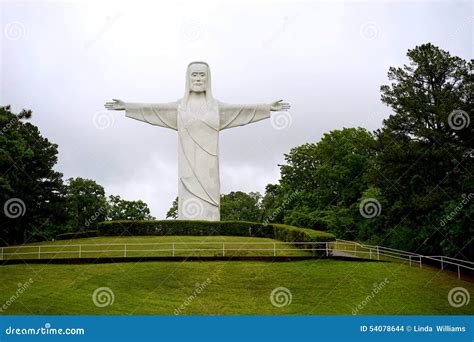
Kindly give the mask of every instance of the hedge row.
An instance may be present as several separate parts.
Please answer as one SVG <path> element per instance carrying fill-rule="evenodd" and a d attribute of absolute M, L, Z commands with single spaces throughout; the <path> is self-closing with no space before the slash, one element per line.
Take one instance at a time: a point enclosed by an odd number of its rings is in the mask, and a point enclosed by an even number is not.
<path fill-rule="evenodd" d="M 290 242 L 326 242 L 335 240 L 335 236 L 329 233 L 308 229 L 301 228 L 280 224 L 268 224 L 239 221 L 192 221 L 170 220 L 162 220 L 158 221 L 108 221 L 98 224 L 98 236 L 142 236 L 146 235 L 173 236 L 185 235 L 192 236 L 237 236 L 258 237 L 273 238 L 281 241 Z"/>
<path fill-rule="evenodd" d="M 97 237 L 99 232 L 96 230 L 92 230 L 94 231 L 88 231 L 69 233 L 65 233 L 57 235 L 56 238 L 58 240 L 77 239 L 80 238 Z"/>

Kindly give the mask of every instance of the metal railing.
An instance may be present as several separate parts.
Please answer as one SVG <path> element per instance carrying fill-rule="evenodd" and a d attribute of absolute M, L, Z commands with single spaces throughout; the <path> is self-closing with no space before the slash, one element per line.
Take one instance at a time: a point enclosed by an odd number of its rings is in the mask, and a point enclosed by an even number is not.
<path fill-rule="evenodd" d="M 80 258 L 87 257 L 88 253 L 111 254 L 121 257 L 127 257 L 134 253 L 158 253 L 173 257 L 180 253 L 207 252 L 215 252 L 214 255 L 227 257 L 226 253 L 233 252 L 264 252 L 269 256 L 288 256 L 284 252 L 318 252 L 322 255 L 330 256 L 332 252 L 330 242 L 237 242 L 227 241 L 225 242 L 168 242 L 146 243 L 125 243 L 103 244 L 71 244 L 33 245 L 25 245 L 4 247 L 0 247 L 0 260 L 5 260 L 21 258 L 24 256 L 28 259 L 41 259 L 47 256 L 53 256 L 63 255 L 70 258 Z M 107 256 L 101 255 L 98 257 L 105 257 Z M 191 246 L 199 246 L 198 248 Z M 105 249 L 100 247 L 108 247 Z"/>
<path fill-rule="evenodd" d="M 133 255 L 142 256 L 146 253 L 163 256 L 191 256 L 201 252 L 213 253 L 213 256 L 235 256 L 242 252 L 250 252 L 250 256 L 295 256 L 295 251 L 297 256 L 349 256 L 366 259 L 406 262 L 411 266 L 416 265 L 422 269 L 423 264 L 439 266 L 441 270 L 448 269 L 456 269 L 460 279 L 462 270 L 474 272 L 474 262 L 443 256 L 428 256 L 386 247 L 362 244 L 357 242 L 338 239 L 332 242 L 234 242 L 230 241 L 222 242 L 172 242 L 138 243 L 92 244 L 62 244 L 40 245 L 27 245 L 0 247 L 0 260 L 56 258 L 79 258 L 92 257 L 97 258 L 112 257 L 129 257 Z"/>
<path fill-rule="evenodd" d="M 457 271 L 459 280 L 461 276 L 461 270 L 463 269 L 471 273 L 474 271 L 474 262 L 443 256 L 428 256 L 396 249 L 385 247 L 362 244 L 357 242 L 338 239 L 337 238 L 335 250 L 350 254 L 356 257 L 380 260 L 383 260 L 407 262 L 411 267 L 414 263 L 422 269 L 423 265 L 438 266 L 443 270 L 451 268 Z"/>

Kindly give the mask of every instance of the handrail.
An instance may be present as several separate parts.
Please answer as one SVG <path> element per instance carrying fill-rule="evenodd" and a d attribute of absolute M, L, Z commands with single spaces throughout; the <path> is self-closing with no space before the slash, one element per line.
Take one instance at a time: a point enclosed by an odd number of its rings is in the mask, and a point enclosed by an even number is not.
<path fill-rule="evenodd" d="M 329 255 L 329 246 L 327 242 L 311 241 L 296 241 L 292 242 L 270 241 L 255 242 L 253 241 L 207 241 L 191 242 L 175 241 L 173 242 L 139 243 L 84 244 L 68 244 L 46 245 L 29 245 L 1 247 L 0 260 L 12 259 L 16 256 L 29 255 L 36 255 L 39 260 L 42 255 L 47 255 L 76 254 L 80 258 L 88 253 L 121 253 L 125 258 L 129 252 L 152 252 L 156 253 L 171 252 L 173 257 L 177 251 L 196 252 L 221 252 L 224 257 L 226 251 L 265 251 L 272 252 L 273 256 L 277 256 L 277 252 L 292 251 L 324 251 L 327 256 Z M 149 247 L 152 246 L 165 246 L 165 248 L 145 249 L 135 249 L 132 247 Z M 110 249 L 100 249 L 100 246 L 113 247 Z M 288 245 L 298 247 L 296 248 L 283 248 Z M 73 248 L 73 250 L 65 249 L 66 247 Z M 184 245 L 186 248 L 178 248 Z M 244 246 L 238 248 L 236 245 Z M 55 250 L 47 249 L 49 248 L 55 248 Z M 10 251 L 3 249 L 5 248 L 10 249 Z M 204 246 L 210 247 L 200 248 Z"/>
<path fill-rule="evenodd" d="M 474 266 L 474 262 L 443 256 L 429 256 L 395 249 L 386 247 L 379 246 L 365 245 L 357 242 L 353 242 L 346 240 L 336 239 L 336 243 L 347 245 L 359 246 L 360 248 L 369 249 L 369 252 L 357 250 L 358 248 L 342 250 L 347 253 L 362 254 L 368 254 L 371 256 L 372 249 L 376 251 L 378 255 L 401 260 L 408 261 L 411 267 L 412 262 L 418 263 L 421 269 L 424 258 L 425 259 L 432 260 L 440 263 L 442 271 L 445 265 L 452 265 L 457 267 L 458 278 L 460 279 L 461 272 L 461 268 L 473 271 L 474 267 L 468 266 L 469 265 Z M 408 255 L 408 259 L 402 257 Z M 417 258 L 414 261 L 413 258 Z"/>
<path fill-rule="evenodd" d="M 261 251 L 272 252 L 273 256 L 277 256 L 277 252 L 292 251 L 325 251 L 326 256 L 333 255 L 333 252 L 351 253 L 356 257 L 380 260 L 380 256 L 404 261 L 410 264 L 415 263 L 422 267 L 423 259 L 439 262 L 442 270 L 448 265 L 457 267 L 459 278 L 461 269 L 474 270 L 474 262 L 443 256 L 428 256 L 387 247 L 368 245 L 353 241 L 337 239 L 333 241 L 324 242 L 316 241 L 295 241 L 291 242 L 273 241 L 264 241 L 260 242 L 250 241 L 210 241 L 188 242 L 179 241 L 147 243 L 75 244 L 40 245 L 25 245 L 0 247 L 0 260 L 10 259 L 15 256 L 28 255 L 37 255 L 40 260 L 42 255 L 61 254 L 78 254 L 79 258 L 90 253 L 122 253 L 125 258 L 129 252 L 172 252 L 173 257 L 177 251 L 198 252 L 221 252 L 224 257 L 226 251 Z M 169 246 L 168 248 L 148 249 L 137 249 L 136 246 Z M 111 249 L 96 249 L 101 246 L 114 247 Z M 284 247 L 289 245 L 297 248 L 277 248 L 277 246 Z M 65 247 L 73 247 L 75 250 L 64 250 Z M 232 245 L 240 245 L 244 247 L 236 248 Z M 203 246 L 211 246 L 211 248 L 198 248 Z M 345 250 L 344 246 L 354 246 Z M 29 248 L 35 251 L 22 251 Z M 184 244 L 190 248 L 181 248 Z M 56 248 L 53 252 L 47 248 Z"/>
<path fill-rule="evenodd" d="M 167 242 L 145 243 L 124 243 L 102 244 L 71 244 L 65 245 L 61 244 L 49 245 L 27 245 L 5 246 L 1 248 L 39 248 L 37 247 L 46 248 L 67 247 L 92 246 L 122 246 L 126 245 L 130 246 L 135 245 L 161 245 L 184 244 L 192 245 L 195 244 L 222 244 L 223 241 L 219 241 L 211 242 L 213 241 L 193 242 L 187 242 L 180 241 L 176 242 Z M 228 244 L 278 244 L 324 244 L 327 242 L 321 242 L 317 241 L 313 242 L 312 241 L 302 242 L 282 242 L 278 241 L 274 242 L 269 241 L 257 242 L 236 241 L 234 242 L 230 241 L 228 242 L 226 241 L 223 243 Z"/>

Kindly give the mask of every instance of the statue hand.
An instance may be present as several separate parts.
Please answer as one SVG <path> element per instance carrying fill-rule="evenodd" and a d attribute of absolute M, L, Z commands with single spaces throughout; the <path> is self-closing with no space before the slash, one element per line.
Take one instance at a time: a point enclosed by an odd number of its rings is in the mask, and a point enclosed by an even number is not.
<path fill-rule="evenodd" d="M 105 104 L 105 108 L 109 110 L 125 110 L 125 102 L 121 100 L 117 99 L 113 99 L 113 102 L 108 102 Z"/>
<path fill-rule="evenodd" d="M 290 104 L 286 102 L 281 102 L 284 100 L 279 100 L 272 103 L 271 102 L 270 109 L 272 111 L 287 111 L 291 108 Z"/>

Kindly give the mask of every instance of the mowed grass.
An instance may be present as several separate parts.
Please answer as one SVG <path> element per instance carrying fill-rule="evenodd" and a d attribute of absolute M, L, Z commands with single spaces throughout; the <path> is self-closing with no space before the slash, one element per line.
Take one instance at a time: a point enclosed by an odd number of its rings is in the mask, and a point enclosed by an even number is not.
<path fill-rule="evenodd" d="M 462 287 L 473 296 L 474 288 L 472 283 L 458 279 L 451 273 L 413 267 L 396 263 L 348 261 L 325 259 L 313 260 L 282 262 L 233 261 L 194 261 L 121 263 L 109 264 L 63 265 L 24 264 L 0 266 L 0 308 L 3 315 L 33 314 L 38 315 L 149 315 L 315 315 L 350 314 L 373 315 L 457 315 L 474 313 L 473 301 L 459 309 L 449 305 L 448 292 L 455 287 Z M 95 306 L 93 299 L 94 290 L 107 286 L 113 293 L 113 304 L 103 307 Z M 285 287 L 291 294 L 291 302 L 283 295 L 276 297 L 276 303 L 288 304 L 281 307 L 273 306 L 270 298 L 273 289 Z M 18 295 L 18 287 L 31 279 L 31 284 Z M 99 303 L 108 302 L 104 295 Z"/>
<path fill-rule="evenodd" d="M 114 257 L 177 256 L 234 256 L 310 256 L 311 252 L 302 250 L 291 244 L 284 244 L 280 241 L 266 238 L 259 238 L 228 236 L 138 236 L 134 237 L 103 237 L 68 240 L 50 241 L 3 248 L 3 256 L 4 260 L 13 259 L 27 259 L 76 258 L 80 257 L 87 258 Z"/>

